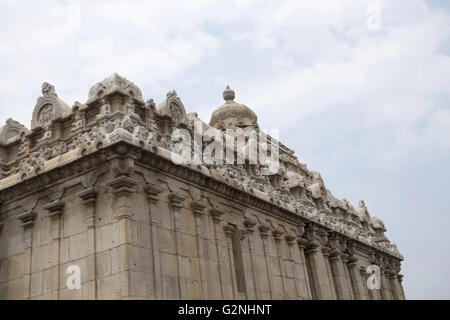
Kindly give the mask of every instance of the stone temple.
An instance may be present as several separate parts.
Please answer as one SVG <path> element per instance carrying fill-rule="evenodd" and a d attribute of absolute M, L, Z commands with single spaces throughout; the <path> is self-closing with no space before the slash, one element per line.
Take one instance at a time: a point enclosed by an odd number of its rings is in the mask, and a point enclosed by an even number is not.
<path fill-rule="evenodd" d="M 145 101 L 137 85 L 116 74 L 92 86 L 86 104 L 75 102 L 72 108 L 58 97 L 53 86 L 45 82 L 33 112 L 30 130 L 10 118 L 0 130 L 0 299 L 405 299 L 399 265 L 403 259 L 396 246 L 386 239 L 384 222 L 370 214 L 362 200 L 356 209 L 346 200 L 337 200 L 325 186 L 320 174 L 307 169 L 287 147 L 279 144 L 280 169 L 273 175 L 261 175 L 259 164 L 182 164 L 174 162 L 172 132 L 178 128 L 194 134 L 194 122 L 201 121 L 196 113 L 188 113 L 174 90 L 168 93 L 165 100 L 156 105 L 152 99 Z M 258 128 L 257 115 L 247 106 L 235 102 L 235 92 L 228 88 L 224 92 L 225 104 L 214 111 L 209 124 L 201 122 L 204 127 L 223 131 L 230 128 Z M 68 286 L 70 266 L 78 266 L 81 286 L 77 288 Z M 371 264 L 379 267 L 375 281 L 366 269 Z M 375 289 L 367 284 L 376 281 Z"/>

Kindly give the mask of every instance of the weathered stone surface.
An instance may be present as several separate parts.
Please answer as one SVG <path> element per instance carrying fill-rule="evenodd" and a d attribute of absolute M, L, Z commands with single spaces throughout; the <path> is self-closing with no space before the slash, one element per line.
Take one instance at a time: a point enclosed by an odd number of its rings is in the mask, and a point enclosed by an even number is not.
<path fill-rule="evenodd" d="M 171 136 L 175 129 L 183 129 L 193 136 L 196 114 L 186 115 L 186 109 L 174 90 L 157 107 L 152 100 L 144 101 L 138 86 L 115 74 L 92 87 L 86 104 L 75 103 L 72 109 L 58 98 L 52 85 L 45 83 L 33 114 L 31 131 L 11 119 L 0 130 L 0 299 L 404 299 L 400 270 L 402 256 L 386 236 L 384 222 L 370 214 L 363 201 L 355 208 L 346 200 L 336 199 L 326 187 L 319 173 L 310 170 L 295 157 L 293 151 L 280 144 L 280 169 L 273 176 L 263 176 L 259 166 L 252 164 L 219 166 L 214 164 L 186 165 L 173 163 L 174 145 Z M 200 122 L 202 129 L 252 128 L 259 130 L 255 113 L 245 106 L 234 102 L 234 91 L 228 88 L 224 93 L 226 103 L 213 113 L 210 123 Z M 366 285 L 366 267 L 374 264 L 381 268 L 381 290 L 369 290 Z M 80 271 L 80 289 L 72 289 L 67 286 L 68 270 L 77 265 Z"/>

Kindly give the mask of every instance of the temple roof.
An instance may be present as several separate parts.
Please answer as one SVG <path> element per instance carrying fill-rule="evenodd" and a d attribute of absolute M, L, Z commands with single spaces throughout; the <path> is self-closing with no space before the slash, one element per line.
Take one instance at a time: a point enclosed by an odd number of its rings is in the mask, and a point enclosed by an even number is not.
<path fill-rule="evenodd" d="M 228 128 L 241 127 L 241 128 L 251 126 L 258 127 L 257 120 L 257 115 L 249 108 L 243 104 L 236 103 L 234 100 L 235 98 L 235 92 L 228 85 L 226 89 L 223 93 L 223 96 L 225 100 L 225 104 L 215 110 L 213 113 L 209 124 L 217 129 L 223 130 Z"/>

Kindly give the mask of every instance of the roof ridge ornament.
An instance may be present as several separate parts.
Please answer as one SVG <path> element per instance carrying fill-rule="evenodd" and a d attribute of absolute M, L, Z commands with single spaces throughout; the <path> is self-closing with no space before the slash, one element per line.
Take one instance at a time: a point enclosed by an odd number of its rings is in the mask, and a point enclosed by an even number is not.
<path fill-rule="evenodd" d="M 235 96 L 235 92 L 232 88 L 231 90 L 229 85 L 227 85 L 226 88 L 223 93 L 223 97 L 227 104 L 228 103 L 234 102 Z"/>
<path fill-rule="evenodd" d="M 73 111 L 70 107 L 57 96 L 54 86 L 48 82 L 44 82 L 41 88 L 42 96 L 37 99 L 37 102 L 34 108 L 33 113 L 31 125 L 31 131 L 39 127 L 45 128 L 49 126 L 54 119 L 65 117 L 69 115 Z"/>
<path fill-rule="evenodd" d="M 42 88 L 41 91 L 44 96 L 47 95 L 53 95 L 57 96 L 55 89 L 55 87 L 51 84 L 47 82 L 45 82 L 42 84 Z"/>

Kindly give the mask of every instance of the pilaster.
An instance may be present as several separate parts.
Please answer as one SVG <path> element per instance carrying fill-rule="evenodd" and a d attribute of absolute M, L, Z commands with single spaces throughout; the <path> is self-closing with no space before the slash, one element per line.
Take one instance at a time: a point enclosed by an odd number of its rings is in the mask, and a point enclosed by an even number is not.
<path fill-rule="evenodd" d="M 85 208 L 85 221 L 87 229 L 87 233 L 88 241 L 87 245 L 88 247 L 88 256 L 92 256 L 94 269 L 93 271 L 94 277 L 94 281 L 93 292 L 89 292 L 87 299 L 94 300 L 98 299 L 98 290 L 97 267 L 97 249 L 96 251 L 97 244 L 95 223 L 96 217 L 96 207 L 98 191 L 94 188 L 88 188 L 77 193 L 77 197 L 81 199 L 83 204 Z"/>
<path fill-rule="evenodd" d="M 57 279 L 56 283 L 52 284 L 52 291 L 56 291 L 57 298 L 59 301 L 60 295 L 60 258 L 61 226 L 61 217 L 63 212 L 64 206 L 64 202 L 60 201 L 51 202 L 44 206 L 44 209 L 48 211 L 48 215 L 51 220 L 51 226 L 52 248 L 52 272 L 55 272 L 57 275 Z"/>
<path fill-rule="evenodd" d="M 34 211 L 30 211 L 20 215 L 17 217 L 21 222 L 23 228 L 24 250 L 23 257 L 24 255 L 24 275 L 23 279 L 24 283 L 24 299 L 30 299 L 31 293 L 31 278 L 33 246 L 33 232 L 35 221 L 37 215 Z"/>
<path fill-rule="evenodd" d="M 153 288 L 154 292 L 154 299 L 160 299 L 163 297 L 162 288 L 162 277 L 161 273 L 160 268 L 159 243 L 158 228 L 160 222 L 156 205 L 159 200 L 160 194 L 162 193 L 163 189 L 155 185 L 148 184 L 143 188 L 147 195 L 149 210 L 150 233 L 151 245 L 151 254 L 153 258 L 152 270 L 153 272 L 154 284 Z"/>

